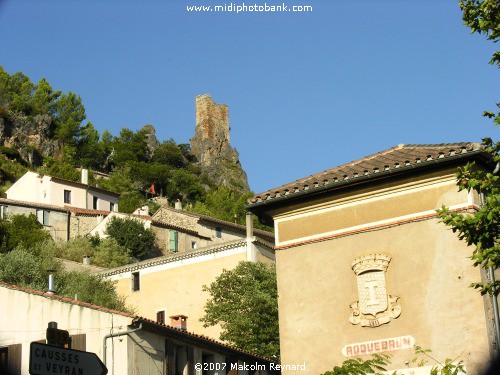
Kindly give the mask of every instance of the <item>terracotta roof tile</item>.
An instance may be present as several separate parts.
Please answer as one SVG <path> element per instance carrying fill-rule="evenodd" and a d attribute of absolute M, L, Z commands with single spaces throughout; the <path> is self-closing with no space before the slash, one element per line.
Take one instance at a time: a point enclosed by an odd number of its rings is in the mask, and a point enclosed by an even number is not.
<path fill-rule="evenodd" d="M 274 199 L 299 193 L 303 191 L 320 188 L 329 185 L 338 183 L 342 181 L 354 180 L 363 176 L 370 176 L 379 173 L 381 174 L 393 172 L 395 169 L 412 167 L 432 162 L 438 159 L 455 158 L 461 155 L 476 151 L 479 152 L 483 149 L 479 143 L 464 142 L 460 143 L 438 144 L 411 144 L 405 145 L 401 144 L 375 154 L 367 156 L 334 168 L 318 173 L 261 193 L 256 195 L 249 200 L 249 208 L 262 202 L 269 201 Z"/>
<path fill-rule="evenodd" d="M 8 199 L 4 198 L 0 198 L 0 203 L 15 205 L 33 207 L 37 208 L 41 208 L 51 210 L 55 210 L 63 212 L 67 212 L 69 211 L 68 207 L 63 207 L 55 205 L 46 204 L 33 202 L 24 201 Z"/>
<path fill-rule="evenodd" d="M 46 175 L 54 182 L 56 182 L 71 186 L 79 187 L 104 193 L 115 197 L 120 197 L 120 194 L 115 192 L 98 187 L 86 184 L 76 181 L 66 179 L 54 176 L 50 176 Z"/>
<path fill-rule="evenodd" d="M 101 215 L 105 216 L 109 215 L 111 211 L 103 210 L 86 209 L 77 207 L 65 206 L 65 208 L 69 211 L 78 215 L 82 215 L 97 216 Z"/>
<path fill-rule="evenodd" d="M 192 217 L 197 219 L 201 221 L 212 223 L 231 228 L 244 233 L 246 232 L 246 226 L 226 221 L 212 217 L 188 211 L 183 210 L 179 210 L 169 207 L 164 206 L 161 209 L 170 211 Z M 254 228 L 254 235 L 262 237 L 266 239 L 274 241 L 274 234 L 270 232 L 259 229 Z M 169 226 L 174 227 L 170 224 L 155 217 L 156 215 L 152 216 L 154 217 L 153 223 L 158 223 Z M 180 227 L 182 230 L 186 230 L 184 228 Z"/>
<path fill-rule="evenodd" d="M 231 241 L 212 245 L 191 251 L 171 254 L 146 260 L 126 265 L 97 272 L 94 274 L 104 277 L 134 271 L 141 269 L 173 262 L 207 255 L 224 251 L 230 249 L 244 246 L 246 243 L 245 239 L 238 239 L 240 240 Z"/>
<path fill-rule="evenodd" d="M 109 312 L 133 318 L 134 315 L 119 311 L 106 308 L 106 307 L 95 305 L 88 303 L 53 294 L 48 293 L 37 290 L 32 289 L 23 287 L 17 285 L 0 282 L 0 287 L 4 287 L 10 289 L 16 290 L 27 293 L 42 296 L 51 299 L 58 300 L 62 302 L 68 303 L 97 310 Z"/>
<path fill-rule="evenodd" d="M 94 305 L 85 302 L 74 300 L 69 298 L 47 293 L 37 290 L 27 288 L 16 285 L 0 282 L 0 287 L 9 288 L 7 289 L 17 290 L 25 293 L 37 295 L 67 303 L 84 307 L 90 308 L 101 311 L 120 315 L 134 319 L 134 322 L 142 323 L 146 323 L 151 327 L 155 327 L 175 332 L 180 335 L 198 340 L 202 340 L 211 344 L 222 347 L 266 361 L 273 361 L 271 360 L 233 346 L 202 335 L 187 331 L 167 325 L 142 317 L 114 310 L 101 306 Z"/>
<path fill-rule="evenodd" d="M 245 350 L 236 347 L 200 334 L 195 333 L 187 331 L 151 320 L 143 317 L 136 317 L 135 320 L 136 323 L 145 323 L 152 327 L 161 328 L 176 332 L 183 335 L 192 337 L 197 340 L 201 340 L 217 346 L 236 351 L 261 360 L 266 361 L 274 362 L 272 359 L 266 358 Z"/>

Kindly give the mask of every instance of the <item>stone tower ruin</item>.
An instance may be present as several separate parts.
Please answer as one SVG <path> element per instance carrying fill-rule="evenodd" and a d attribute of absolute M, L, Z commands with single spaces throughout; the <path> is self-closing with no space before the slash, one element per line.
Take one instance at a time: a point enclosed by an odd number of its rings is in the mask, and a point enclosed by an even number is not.
<path fill-rule="evenodd" d="M 230 140 L 230 131 L 229 122 L 228 105 L 215 103 L 209 94 L 196 96 L 196 127 L 194 137 L 190 139 L 191 147 L 191 154 L 197 158 L 202 171 L 210 176 L 213 181 L 220 185 L 226 186 L 237 190 L 243 192 L 249 191 L 247 176 L 241 166 L 239 159 L 239 155 L 235 148 L 231 147 Z"/>

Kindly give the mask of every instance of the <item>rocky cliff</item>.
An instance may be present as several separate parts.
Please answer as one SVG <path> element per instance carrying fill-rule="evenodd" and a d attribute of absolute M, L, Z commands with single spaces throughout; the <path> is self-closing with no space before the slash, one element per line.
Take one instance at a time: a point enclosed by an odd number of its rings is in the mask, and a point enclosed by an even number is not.
<path fill-rule="evenodd" d="M 243 192 L 249 191 L 247 176 L 242 167 L 239 160 L 239 155 L 235 148 L 231 147 L 230 140 L 230 130 L 229 123 L 228 106 L 224 104 L 218 104 L 214 102 L 209 94 L 196 96 L 196 127 L 194 137 L 190 139 L 191 147 L 191 154 L 197 158 L 201 168 L 204 173 L 208 174 L 211 179 L 219 185 L 226 186 L 237 190 Z"/>
<path fill-rule="evenodd" d="M 38 166 L 42 164 L 43 157 L 52 157 L 61 153 L 61 142 L 50 137 L 50 127 L 53 120 L 49 114 L 37 115 L 32 118 L 18 112 L 11 112 L 9 113 L 0 114 L 0 145 L 17 150 L 22 158 L 31 165 Z"/>

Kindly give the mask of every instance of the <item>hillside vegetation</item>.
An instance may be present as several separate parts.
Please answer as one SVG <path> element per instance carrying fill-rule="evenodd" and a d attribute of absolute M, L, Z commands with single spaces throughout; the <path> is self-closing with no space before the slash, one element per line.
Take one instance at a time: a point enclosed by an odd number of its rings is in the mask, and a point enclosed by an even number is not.
<path fill-rule="evenodd" d="M 146 203 L 150 203 L 150 212 L 157 207 L 147 199 L 153 196 L 150 188 L 153 183 L 155 192 L 169 198 L 171 202 L 180 199 L 186 209 L 232 222 L 245 223 L 245 203 L 252 193 L 237 191 L 230 187 L 218 186 L 206 175 L 202 173 L 196 158 L 190 152 L 190 144 L 178 144 L 172 139 L 157 141 L 154 126 L 148 124 L 138 131 L 123 128 L 117 136 L 106 130 L 101 134 L 87 118 L 81 97 L 72 92 L 65 93 L 53 89 L 48 81 L 43 78 L 36 84 L 20 71 L 11 75 L 0 66 L 0 189 L 2 193 L 28 169 L 63 178 L 79 181 L 79 167 L 89 168 L 90 183 L 121 194 L 119 203 L 120 211 L 129 213 Z M 106 174 L 108 178 L 98 178 L 94 171 Z"/>

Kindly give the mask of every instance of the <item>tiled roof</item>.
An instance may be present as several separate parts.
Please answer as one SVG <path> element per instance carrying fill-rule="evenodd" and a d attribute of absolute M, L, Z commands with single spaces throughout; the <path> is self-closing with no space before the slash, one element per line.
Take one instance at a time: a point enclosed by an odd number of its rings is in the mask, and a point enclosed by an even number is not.
<path fill-rule="evenodd" d="M 134 320 L 134 324 L 141 323 L 146 324 L 146 327 L 142 327 L 148 331 L 159 332 L 167 330 L 172 333 L 176 333 L 182 335 L 184 339 L 188 336 L 193 339 L 198 345 L 201 341 L 213 347 L 215 346 L 222 349 L 226 349 L 250 356 L 254 358 L 269 362 L 274 362 L 273 360 L 268 358 L 262 357 L 253 353 L 246 351 L 216 340 L 206 336 L 190 332 L 177 328 L 167 325 L 156 322 L 152 320 L 140 317 L 136 317 Z"/>
<path fill-rule="evenodd" d="M 239 232 L 246 233 L 246 226 L 226 221 L 212 217 L 183 210 L 179 210 L 169 207 L 164 206 L 159 210 L 166 210 L 171 211 L 175 213 L 184 215 L 192 217 L 204 222 L 210 223 L 227 227 L 231 228 Z M 270 232 L 259 229 L 254 228 L 253 231 L 255 236 L 258 236 L 268 240 L 274 242 L 274 234 Z M 161 224 L 174 227 L 167 222 L 161 220 L 161 218 L 157 218 L 157 214 L 153 215 L 153 223 L 157 222 Z M 180 229 L 185 230 L 185 227 Z"/>
<path fill-rule="evenodd" d="M 77 207 L 65 206 L 66 209 L 71 212 L 77 215 L 100 216 L 99 215 L 107 216 L 112 211 L 104 210 L 86 209 Z"/>
<path fill-rule="evenodd" d="M 0 287 L 4 287 L 9 289 L 16 290 L 30 294 L 32 294 L 68 303 L 101 311 L 120 315 L 133 318 L 134 315 L 100 306 L 95 305 L 88 303 L 72 299 L 41 291 L 23 287 L 17 285 L 9 284 L 4 282 L 0 282 Z"/>
<path fill-rule="evenodd" d="M 53 176 L 46 176 L 50 177 L 51 181 L 60 183 L 71 186 L 79 187 L 96 191 L 100 192 L 116 197 L 120 197 L 120 194 L 105 189 L 75 181 Z"/>
<path fill-rule="evenodd" d="M 266 361 L 270 361 L 270 359 L 265 358 L 213 339 L 206 336 L 193 333 L 174 327 L 156 322 L 152 320 L 142 317 L 96 305 L 40 291 L 11 284 L 0 282 L 0 287 L 15 290 L 26 293 L 40 296 L 70 304 L 93 309 L 109 313 L 121 315 L 130 318 L 132 318 L 134 323 L 144 323 L 148 325 L 147 330 L 157 332 L 165 332 L 174 333 L 183 337 L 184 338 L 190 338 L 198 342 L 202 341 L 211 345 L 221 347 Z"/>
<path fill-rule="evenodd" d="M 182 232 L 198 236 L 203 237 L 198 231 L 185 227 L 179 226 L 180 225 L 175 225 L 167 221 L 160 218 L 161 219 L 156 219 L 152 220 L 152 225 L 156 226 L 165 227 L 176 230 Z"/>
<path fill-rule="evenodd" d="M 158 257 L 143 261 L 126 265 L 96 273 L 98 276 L 106 277 L 126 272 L 130 272 L 150 267 L 169 263 L 182 260 L 220 252 L 246 245 L 246 239 L 242 239 L 208 246 L 197 250 L 180 253 L 171 254 L 164 256 Z"/>
<path fill-rule="evenodd" d="M 483 154 L 482 148 L 479 143 L 464 143 L 434 144 L 420 144 L 398 145 L 389 149 L 313 175 L 256 195 L 250 199 L 248 208 L 262 204 L 308 193 L 315 190 L 320 191 L 356 181 L 362 182 L 364 179 L 387 176 L 396 172 L 434 165 L 437 162 L 454 160 L 475 154 Z"/>
<path fill-rule="evenodd" d="M 55 205 L 46 204 L 33 202 L 24 201 L 8 199 L 4 198 L 0 198 L 0 203 L 13 205 L 20 206 L 39 208 L 43 209 L 59 211 L 64 212 L 68 212 L 70 208 L 66 207 L 63 207 Z"/>

